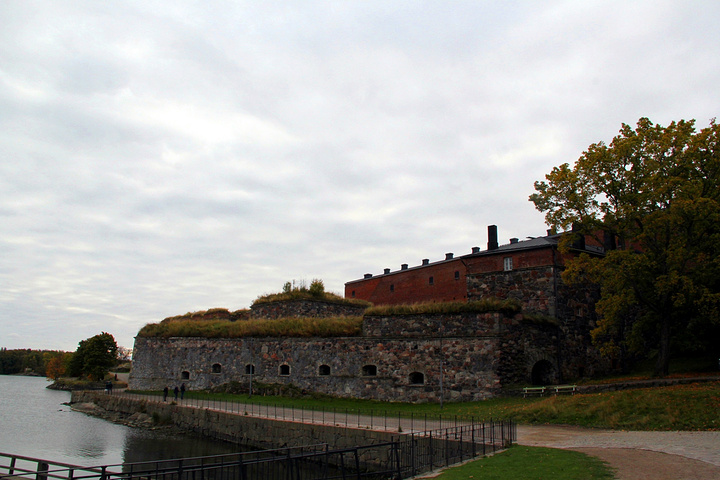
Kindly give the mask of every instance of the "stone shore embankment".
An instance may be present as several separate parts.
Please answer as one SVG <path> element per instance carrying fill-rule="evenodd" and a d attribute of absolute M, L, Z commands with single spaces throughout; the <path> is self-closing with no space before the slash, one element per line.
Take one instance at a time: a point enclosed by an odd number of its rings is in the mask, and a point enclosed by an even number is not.
<path fill-rule="evenodd" d="M 390 442 L 398 434 L 370 430 L 349 428 L 331 425 L 322 425 L 247 416 L 236 413 L 205 408 L 196 408 L 168 402 L 131 398 L 120 395 L 107 395 L 102 392 L 84 391 L 73 391 L 71 405 L 85 412 L 125 424 L 137 426 L 172 425 L 181 430 L 202 435 L 206 437 L 264 449 L 326 444 L 334 448 L 350 448 L 360 445 L 366 445 Z M 361 460 L 366 463 L 373 463 L 373 449 L 368 449 Z"/>

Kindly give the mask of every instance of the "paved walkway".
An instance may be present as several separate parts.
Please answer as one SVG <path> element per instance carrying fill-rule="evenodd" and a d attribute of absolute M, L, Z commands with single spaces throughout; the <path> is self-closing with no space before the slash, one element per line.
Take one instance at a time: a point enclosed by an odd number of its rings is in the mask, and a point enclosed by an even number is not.
<path fill-rule="evenodd" d="M 616 471 L 616 478 L 622 480 L 715 480 L 720 479 L 720 432 L 648 432 L 600 430 L 566 426 L 530 426 L 520 425 L 518 429 L 518 444 L 522 445 L 569 449 L 582 452 L 608 462 Z"/>
<path fill-rule="evenodd" d="M 681 456 L 692 459 L 703 461 L 720 467 L 720 432 L 716 431 L 688 432 L 674 432 L 618 431 L 589 429 L 567 426 L 531 426 L 519 425 L 518 430 L 518 444 L 532 446 L 544 446 L 556 448 L 574 449 L 581 448 L 617 448 L 646 450 Z"/>

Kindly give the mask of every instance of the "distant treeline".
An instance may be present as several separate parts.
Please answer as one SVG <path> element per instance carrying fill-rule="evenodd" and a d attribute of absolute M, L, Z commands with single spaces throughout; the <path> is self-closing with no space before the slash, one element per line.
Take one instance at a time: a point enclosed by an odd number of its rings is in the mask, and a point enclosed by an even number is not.
<path fill-rule="evenodd" d="M 9 350 L 3 347 L 0 351 L 0 374 L 10 375 L 11 374 L 33 374 L 42 376 L 46 376 L 48 363 L 55 358 L 67 356 L 67 352 L 58 351 L 42 350 L 21 349 Z"/>

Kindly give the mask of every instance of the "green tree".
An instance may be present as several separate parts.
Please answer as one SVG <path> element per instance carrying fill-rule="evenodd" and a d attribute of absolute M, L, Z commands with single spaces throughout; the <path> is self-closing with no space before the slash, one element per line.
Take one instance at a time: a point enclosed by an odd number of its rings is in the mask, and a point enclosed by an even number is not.
<path fill-rule="evenodd" d="M 117 364 L 117 354 L 118 348 L 114 338 L 111 334 L 102 331 L 102 333 L 81 341 L 69 364 L 69 372 L 71 376 L 86 376 L 97 381 L 103 379 L 111 367 Z"/>
<path fill-rule="evenodd" d="M 552 228 L 568 231 L 574 224 L 579 234 L 592 235 L 607 248 L 606 256 L 593 259 L 584 255 L 570 262 L 564 276 L 569 283 L 584 277 L 601 285 L 601 298 L 596 307 L 601 317 L 592 337 L 608 354 L 616 354 L 621 347 L 646 352 L 650 349 L 657 352 L 656 375 L 667 375 L 671 353 L 684 344 L 718 349 L 720 324 L 720 128 L 713 119 L 707 128 L 695 131 L 694 120 L 674 122 L 664 128 L 642 117 L 635 129 L 625 124 L 609 145 L 599 143 L 591 145 L 571 167 L 567 164 L 554 168 L 544 181 L 535 183 L 536 193 L 529 197 L 537 209 L 546 213 L 546 223 Z M 569 235 L 564 245 L 568 247 L 573 239 Z"/>

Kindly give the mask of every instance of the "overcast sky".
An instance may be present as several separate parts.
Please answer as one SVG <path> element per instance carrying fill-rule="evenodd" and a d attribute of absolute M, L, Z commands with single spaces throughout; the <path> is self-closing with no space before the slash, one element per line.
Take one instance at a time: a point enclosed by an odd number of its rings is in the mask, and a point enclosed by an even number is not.
<path fill-rule="evenodd" d="M 720 112 L 720 2 L 714 1 L 333 1 L 252 2 L 230 1 L 3 1 L 0 5 L 0 347 L 75 350 L 79 341 L 106 330 L 128 349 L 141 326 L 174 315 L 216 307 L 246 309 L 258 295 L 280 291 L 285 281 L 323 279 L 327 290 L 343 293 L 345 282 L 402 265 L 441 260 L 447 252 L 466 255 L 474 245 L 486 249 L 488 224 L 497 224 L 501 241 L 545 234 L 544 216 L 528 201 L 534 183 L 559 164 L 575 161 L 591 143 L 611 140 L 621 126 L 645 116 L 660 124 L 693 117 L 701 128 Z"/>

